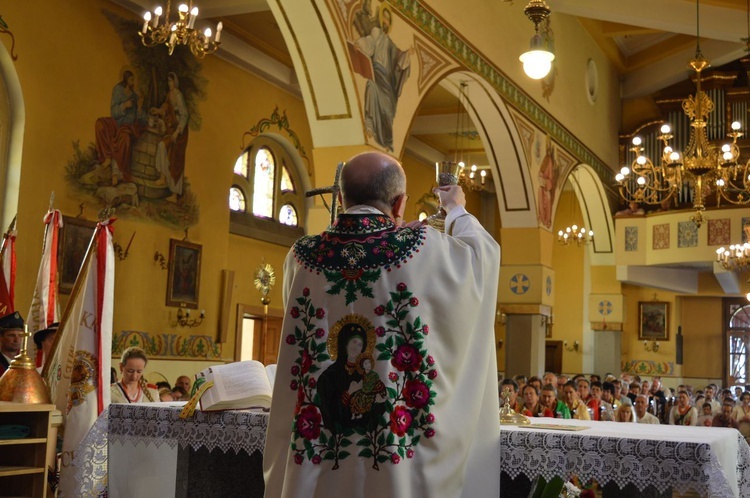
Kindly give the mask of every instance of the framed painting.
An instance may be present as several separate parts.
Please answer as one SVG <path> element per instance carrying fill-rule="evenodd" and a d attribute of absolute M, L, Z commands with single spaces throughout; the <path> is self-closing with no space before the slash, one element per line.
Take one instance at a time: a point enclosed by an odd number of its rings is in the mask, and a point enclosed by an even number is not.
<path fill-rule="evenodd" d="M 202 246 L 181 240 L 170 239 L 170 253 L 168 269 L 168 279 L 166 305 L 193 309 L 198 309 Z"/>
<path fill-rule="evenodd" d="M 63 294 L 70 294 L 74 285 L 96 227 L 96 222 L 78 218 L 63 216 L 63 225 L 58 243 L 59 285 L 59 292 Z"/>
<path fill-rule="evenodd" d="M 639 340 L 668 340 L 669 336 L 669 302 L 647 301 L 649 302 L 639 302 Z"/>

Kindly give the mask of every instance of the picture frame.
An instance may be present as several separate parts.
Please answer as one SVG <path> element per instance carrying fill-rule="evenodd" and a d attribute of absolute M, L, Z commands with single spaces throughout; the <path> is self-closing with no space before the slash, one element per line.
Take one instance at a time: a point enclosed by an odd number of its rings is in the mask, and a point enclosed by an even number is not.
<path fill-rule="evenodd" d="M 639 340 L 659 340 L 663 341 L 669 339 L 669 302 L 647 301 L 641 301 L 639 304 Z"/>
<path fill-rule="evenodd" d="M 168 278 L 166 302 L 167 306 L 197 309 L 199 301 L 200 278 L 202 246 L 182 240 L 170 239 L 170 246 L 168 270 Z"/>
<path fill-rule="evenodd" d="M 62 294 L 70 294 L 72 290 L 94 233 L 97 223 L 86 219 L 63 216 L 63 224 L 58 242 L 58 266 L 59 278 L 58 291 Z"/>

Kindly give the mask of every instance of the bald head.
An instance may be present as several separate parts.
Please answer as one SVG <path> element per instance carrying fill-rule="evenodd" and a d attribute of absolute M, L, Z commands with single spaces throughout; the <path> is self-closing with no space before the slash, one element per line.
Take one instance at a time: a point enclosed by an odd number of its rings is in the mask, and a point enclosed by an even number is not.
<path fill-rule="evenodd" d="M 398 213 L 395 204 L 404 204 L 403 199 L 406 188 L 406 179 L 401 165 L 392 157 L 386 154 L 378 152 L 367 152 L 355 156 L 346 163 L 342 170 L 340 180 L 343 206 L 347 209 L 356 205 L 368 205 L 374 207 L 395 218 L 404 212 Z"/>

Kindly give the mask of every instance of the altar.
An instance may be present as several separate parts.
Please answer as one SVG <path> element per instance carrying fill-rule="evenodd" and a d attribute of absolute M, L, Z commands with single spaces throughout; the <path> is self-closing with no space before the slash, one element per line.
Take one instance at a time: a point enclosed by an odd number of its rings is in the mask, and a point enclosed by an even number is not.
<path fill-rule="evenodd" d="M 268 414 L 255 411 L 199 412 L 186 421 L 179 418 L 180 408 L 157 404 L 110 405 L 83 443 L 76 457 L 82 484 L 90 490 L 108 483 L 110 496 L 116 497 L 263 496 L 262 458 Z M 503 426 L 500 439 L 501 457 L 498 471 L 514 477 L 522 475 L 533 481 L 538 476 L 578 476 L 583 482 L 593 478 L 602 485 L 614 483 L 620 487 L 633 484 L 640 491 L 651 485 L 661 491 L 672 488 L 680 492 L 695 492 L 701 496 L 740 497 L 750 496 L 750 449 L 737 430 L 728 429 L 549 419 L 535 419 L 529 428 Z M 102 450 L 108 470 L 98 484 L 91 482 L 91 459 L 97 457 L 101 462 Z M 586 430 L 576 431 L 549 430 L 538 425 L 546 423 L 586 426 Z"/>

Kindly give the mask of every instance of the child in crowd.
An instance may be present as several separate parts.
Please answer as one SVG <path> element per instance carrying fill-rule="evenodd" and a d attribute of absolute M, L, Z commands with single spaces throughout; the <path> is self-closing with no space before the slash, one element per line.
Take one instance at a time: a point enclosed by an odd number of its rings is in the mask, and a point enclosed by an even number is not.
<path fill-rule="evenodd" d="M 711 427 L 713 421 L 712 406 L 708 403 L 704 403 L 702 407 L 702 412 L 698 419 L 697 425 L 702 426 Z"/>

